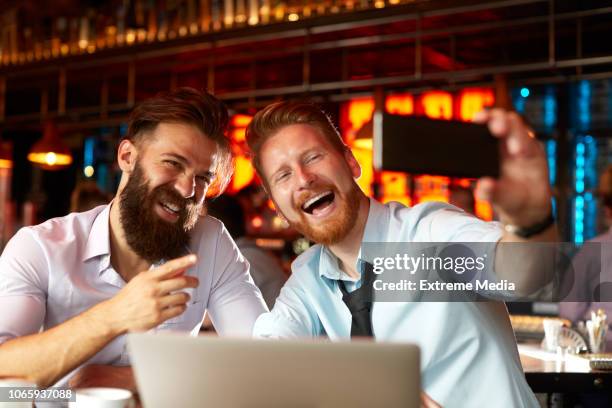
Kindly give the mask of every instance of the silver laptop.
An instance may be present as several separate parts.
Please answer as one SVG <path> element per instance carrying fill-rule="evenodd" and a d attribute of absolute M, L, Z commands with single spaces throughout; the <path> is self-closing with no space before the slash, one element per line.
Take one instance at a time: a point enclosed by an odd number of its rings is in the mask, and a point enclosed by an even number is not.
<path fill-rule="evenodd" d="M 129 334 L 128 344 L 141 400 L 145 408 L 190 407 L 241 408 L 268 408 L 387 407 L 418 408 L 420 397 L 420 363 L 418 346 L 407 344 L 377 343 L 366 341 L 342 342 L 227 339 L 214 337 L 193 337 L 177 334 Z"/>

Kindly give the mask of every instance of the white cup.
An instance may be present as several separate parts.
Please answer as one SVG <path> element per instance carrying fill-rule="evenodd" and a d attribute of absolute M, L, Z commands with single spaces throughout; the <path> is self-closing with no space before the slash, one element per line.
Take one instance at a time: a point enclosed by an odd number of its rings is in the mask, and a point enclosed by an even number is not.
<path fill-rule="evenodd" d="M 20 388 L 25 387 L 32 388 L 36 388 L 36 384 L 31 382 L 26 381 L 21 379 L 11 378 L 7 378 L 3 379 L 0 379 L 0 387 L 2 388 L 3 394 L 8 394 L 10 388 Z M 32 408 L 33 404 L 32 401 L 21 401 L 7 402 L 9 395 L 3 395 L 4 402 L 0 400 L 0 408 Z"/>
<path fill-rule="evenodd" d="M 559 338 L 563 322 L 558 319 L 544 319 L 543 323 L 545 335 L 545 344 L 548 351 L 556 352 L 557 348 L 559 345 Z"/>
<path fill-rule="evenodd" d="M 75 401 L 69 404 L 70 408 L 135 408 L 135 403 L 131 391 L 125 389 L 117 388 L 94 387 L 90 388 L 84 388 L 76 389 L 76 396 Z"/>

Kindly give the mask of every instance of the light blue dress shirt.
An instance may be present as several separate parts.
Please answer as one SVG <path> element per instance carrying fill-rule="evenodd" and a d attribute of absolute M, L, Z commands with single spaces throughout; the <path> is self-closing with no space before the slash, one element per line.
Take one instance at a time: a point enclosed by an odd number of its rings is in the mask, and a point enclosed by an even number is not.
<path fill-rule="evenodd" d="M 537 407 L 538 403 L 526 382 L 519 358 L 514 336 L 505 305 L 500 302 L 374 302 L 372 312 L 372 326 L 376 341 L 407 342 L 418 344 L 421 350 L 422 388 L 436 401 L 445 407 Z M 272 311 L 259 317 L 253 330 L 256 337 L 285 338 L 327 336 L 334 341 L 350 340 L 351 313 L 343 302 L 338 280 L 351 281 L 339 268 L 338 260 L 325 246 L 315 245 L 296 259 L 292 265 L 292 275 L 282 290 Z M 409 208 L 397 203 L 381 204 L 372 199 L 362 242 L 396 242 L 401 241 L 424 242 L 497 242 L 503 234 L 499 224 L 484 222 L 444 203 L 425 203 Z M 355 282 L 351 282 L 348 287 L 356 287 Z"/>

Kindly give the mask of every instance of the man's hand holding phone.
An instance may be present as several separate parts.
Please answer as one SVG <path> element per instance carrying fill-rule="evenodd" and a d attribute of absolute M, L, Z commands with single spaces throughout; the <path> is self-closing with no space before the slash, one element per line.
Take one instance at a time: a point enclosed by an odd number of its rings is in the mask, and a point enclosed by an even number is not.
<path fill-rule="evenodd" d="M 521 117 L 516 112 L 509 112 L 502 109 L 490 109 L 478 113 L 474 119 L 475 123 L 486 124 L 492 135 L 500 140 L 500 173 L 499 178 L 484 177 L 480 179 L 475 194 L 481 199 L 490 201 L 499 213 L 502 222 L 507 225 L 512 225 L 520 227 L 528 227 L 541 223 L 549 217 L 551 212 L 551 192 L 546 155 L 542 146 L 535 138 L 533 131 L 529 129 Z"/>

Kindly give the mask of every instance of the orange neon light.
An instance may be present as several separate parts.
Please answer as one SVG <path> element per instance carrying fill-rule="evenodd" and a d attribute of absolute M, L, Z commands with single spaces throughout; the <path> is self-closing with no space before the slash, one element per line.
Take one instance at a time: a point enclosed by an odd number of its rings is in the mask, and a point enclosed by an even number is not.
<path fill-rule="evenodd" d="M 374 177 L 372 155 L 372 139 L 355 139 L 356 132 L 366 123 L 371 120 L 375 107 L 374 99 L 370 97 L 366 98 L 361 98 L 352 100 L 343 106 L 343 111 L 341 117 L 341 122 L 344 140 L 350 145 L 356 158 L 362 169 L 362 174 L 357 182 L 361 189 L 368 195 L 372 194 L 371 188 Z M 385 105 L 386 112 L 397 114 L 412 114 L 414 111 L 414 100 L 412 95 L 408 94 L 395 94 L 386 98 Z M 410 200 L 410 196 L 407 190 L 402 193 L 396 193 L 396 187 L 388 187 L 394 192 L 389 194 L 383 193 L 382 201 L 398 201 L 409 204 Z M 385 180 L 392 179 L 400 185 L 403 183 L 407 185 L 406 176 L 400 173 L 390 173 L 390 176 L 385 176 Z M 383 191 L 387 191 L 387 184 L 384 185 Z M 383 175 L 387 172 L 382 172 Z"/>
<path fill-rule="evenodd" d="M 395 172 L 383 171 L 380 175 L 380 179 L 382 187 L 382 194 L 381 201 L 384 203 L 391 201 L 395 201 L 400 202 L 407 206 L 411 206 L 411 200 L 409 186 L 409 176 L 401 172 Z M 410 94 L 395 94 L 386 98 L 385 105 L 386 112 L 393 114 L 406 115 L 410 115 L 414 113 L 414 97 Z"/>
<path fill-rule="evenodd" d="M 230 121 L 230 130 L 229 134 L 231 141 L 231 148 L 235 158 L 234 160 L 235 168 L 231 182 L 227 190 L 231 194 L 239 191 L 253 182 L 255 178 L 255 171 L 247 154 L 245 135 L 245 131 L 252 117 L 247 115 L 237 114 L 232 117 Z"/>
<path fill-rule="evenodd" d="M 404 115 L 410 115 L 414 113 L 414 97 L 410 94 L 399 94 L 395 95 L 392 95 L 387 98 L 385 102 L 385 108 L 386 112 L 393 114 Z"/>
<path fill-rule="evenodd" d="M 489 202 L 480 200 L 476 198 L 475 203 L 475 210 L 476 216 L 486 221 L 490 221 L 493 220 L 493 210 L 491 205 Z"/>
<path fill-rule="evenodd" d="M 401 172 L 395 172 L 385 171 L 381 173 L 380 178 L 383 192 L 381 200 L 384 204 L 390 201 L 395 201 L 400 202 L 407 206 L 411 206 L 411 200 L 410 196 L 408 175 Z"/>
<path fill-rule="evenodd" d="M 460 92 L 458 99 L 459 99 L 459 119 L 466 121 L 472 121 L 476 113 L 480 112 L 483 108 L 493 106 L 495 99 L 494 91 L 489 88 L 466 88 Z"/>
<path fill-rule="evenodd" d="M 490 203 L 486 201 L 480 200 L 474 195 L 474 213 L 477 217 L 490 222 L 493 218 L 493 210 Z M 452 184 L 473 191 L 475 185 L 476 179 L 464 178 L 455 178 L 452 180 Z"/>
<path fill-rule="evenodd" d="M 380 183 L 381 202 L 398 201 L 408 205 L 430 201 L 438 201 L 449 202 L 449 194 L 448 189 L 450 182 L 450 177 L 426 175 L 416 175 L 414 179 L 415 190 L 413 195 L 414 203 L 411 199 L 409 175 L 399 172 L 391 172 L 383 171 L 378 174 L 377 179 Z M 423 93 L 418 100 L 420 108 L 419 112 L 431 118 L 444 119 L 452 119 L 456 115 L 459 120 L 471 121 L 475 113 L 494 103 L 494 93 L 492 89 L 486 88 L 469 88 L 460 92 L 454 102 L 452 93 L 440 91 L 434 91 Z M 363 191 L 368 195 L 372 194 L 371 186 L 373 181 L 371 140 L 354 140 L 355 134 L 371 117 L 374 110 L 374 98 L 360 98 L 344 104 L 341 109 L 341 127 L 344 139 L 352 147 L 354 155 L 362 168 L 362 176 L 358 182 Z M 388 97 L 385 102 L 385 110 L 390 113 L 407 115 L 414 114 L 416 109 L 414 98 L 409 94 L 397 94 Z M 476 199 L 475 207 L 476 215 L 482 219 L 489 220 L 493 219 L 493 212 L 489 203 Z M 471 188 L 473 180 L 469 179 L 456 179 L 453 181 L 463 187 Z"/>
<path fill-rule="evenodd" d="M 449 177 L 425 175 L 415 176 L 415 197 L 416 203 L 436 201 L 448 202 L 448 188 L 450 181 Z"/>
<path fill-rule="evenodd" d="M 356 181 L 364 193 L 369 196 L 373 194 L 371 187 L 374 174 L 373 169 L 372 146 L 371 139 L 364 141 L 360 139 L 360 141 L 355 140 L 355 134 L 364 124 L 371 120 L 374 109 L 374 102 L 373 98 L 362 98 L 352 100 L 343 105 L 341 113 L 341 128 L 343 132 L 342 136 L 351 148 L 355 157 L 361 168 L 361 177 Z"/>
<path fill-rule="evenodd" d="M 350 124 L 350 131 L 351 129 L 353 134 L 358 130 L 366 123 L 371 120 L 374 109 L 374 102 L 373 98 L 362 98 L 349 101 L 348 114 L 348 120 Z M 352 143 L 352 137 L 350 141 Z"/>
<path fill-rule="evenodd" d="M 421 98 L 424 114 L 430 118 L 439 119 L 444 119 L 449 120 L 453 118 L 453 98 L 450 93 L 441 91 L 430 91 L 422 94 Z"/>

